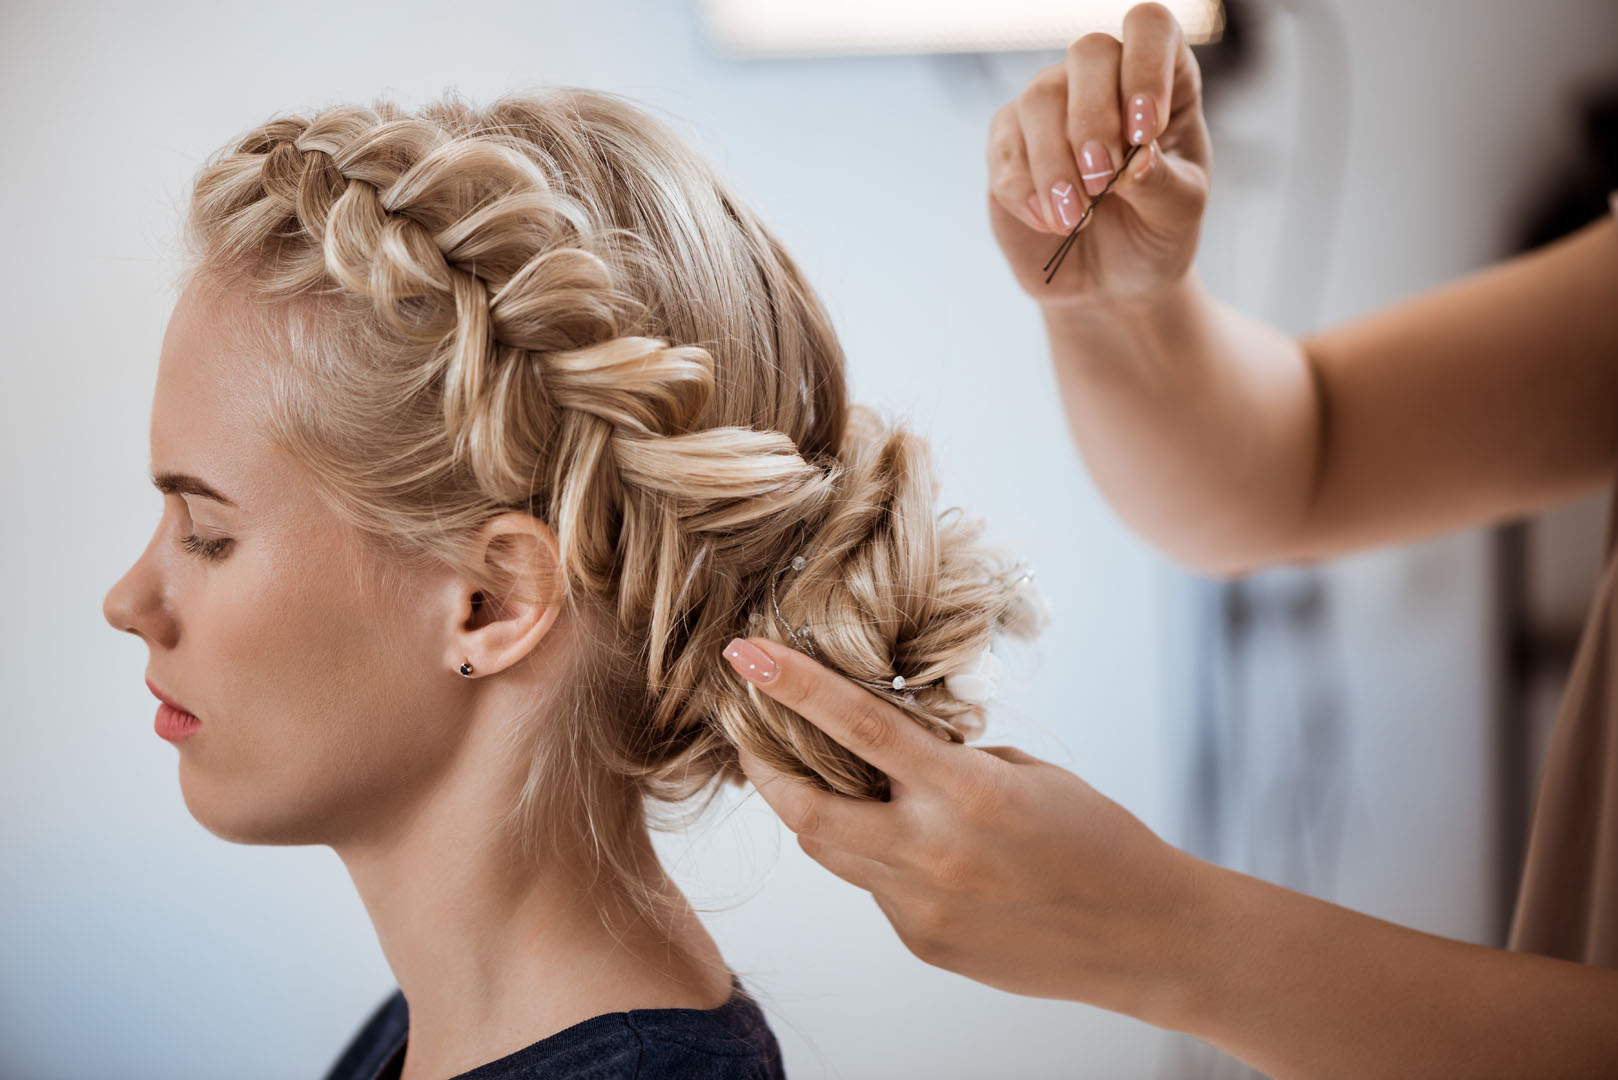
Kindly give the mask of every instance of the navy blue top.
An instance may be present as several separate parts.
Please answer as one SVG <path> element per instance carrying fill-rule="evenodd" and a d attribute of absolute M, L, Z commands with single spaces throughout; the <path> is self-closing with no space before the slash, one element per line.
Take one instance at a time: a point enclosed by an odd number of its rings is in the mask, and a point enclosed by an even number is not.
<path fill-rule="evenodd" d="M 673 1008 L 638 1009 L 596 1015 L 498 1059 L 458 1075 L 450 1080 L 743 1080 L 786 1080 L 778 1044 L 757 1004 L 733 974 L 733 997 L 715 1009 Z M 408 1008 L 398 988 L 374 1011 L 328 1072 L 324 1080 L 397 1080 L 401 1072 L 408 1032 Z"/>

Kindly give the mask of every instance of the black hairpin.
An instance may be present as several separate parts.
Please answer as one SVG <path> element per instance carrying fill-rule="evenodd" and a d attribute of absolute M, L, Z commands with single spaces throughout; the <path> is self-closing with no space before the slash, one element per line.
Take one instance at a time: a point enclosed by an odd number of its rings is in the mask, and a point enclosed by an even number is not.
<path fill-rule="evenodd" d="M 1148 144 L 1140 143 L 1131 148 L 1125 156 L 1121 165 L 1114 173 L 1103 189 L 1092 199 L 1050 260 L 1042 268 L 1050 271 L 1044 281 L 1049 284 L 1074 242 L 1080 229 L 1103 197 L 1128 167 L 1135 154 Z"/>

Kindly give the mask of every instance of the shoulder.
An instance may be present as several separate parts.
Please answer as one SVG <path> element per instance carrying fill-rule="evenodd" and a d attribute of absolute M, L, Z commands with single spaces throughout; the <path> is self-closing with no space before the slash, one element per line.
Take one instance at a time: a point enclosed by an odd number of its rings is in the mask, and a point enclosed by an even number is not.
<path fill-rule="evenodd" d="M 326 1075 L 324 1080 L 371 1080 L 406 1040 L 408 1032 L 408 1012 L 403 994 L 396 987 L 374 1010 L 341 1053 Z"/>
<path fill-rule="evenodd" d="M 508 1055 L 459 1075 L 455 1080 L 530 1080 L 565 1077 L 569 1080 L 784 1080 L 780 1049 L 758 1005 L 737 980 L 730 1001 L 715 1009 L 658 1008 L 623 1011 L 592 1017 Z M 376 1008 L 327 1074 L 324 1080 L 369 1080 L 398 1074 L 393 1060 L 408 1038 L 408 1009 L 402 994 L 397 989 Z"/>
<path fill-rule="evenodd" d="M 756 1002 L 738 984 L 729 1002 L 715 1009 L 658 1008 L 629 1010 L 592 1017 L 506 1057 L 463 1074 L 456 1080 L 534 1080 L 565 1077 L 569 1080 L 785 1080 L 779 1047 Z"/>
<path fill-rule="evenodd" d="M 633 1010 L 625 1014 L 626 1023 L 639 1040 L 641 1057 L 638 1077 L 642 1080 L 709 1080 L 782 1080 L 784 1075 L 778 1043 L 757 1003 L 738 983 L 731 1000 L 717 1009 L 669 1009 Z"/>
<path fill-rule="evenodd" d="M 637 1080 L 782 1080 L 784 1075 L 778 1043 L 757 1003 L 738 983 L 731 1000 L 717 1009 L 666 1009 L 632 1010 L 624 1014 L 626 1025 L 638 1038 L 640 1055 Z"/>

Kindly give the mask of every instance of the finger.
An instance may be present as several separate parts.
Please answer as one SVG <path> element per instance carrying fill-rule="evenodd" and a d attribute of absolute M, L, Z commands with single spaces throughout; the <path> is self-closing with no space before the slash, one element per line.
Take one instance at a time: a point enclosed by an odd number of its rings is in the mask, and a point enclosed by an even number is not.
<path fill-rule="evenodd" d="M 1122 162 L 1122 122 L 1119 93 L 1119 76 L 1122 52 L 1122 44 L 1109 34 L 1097 32 L 1082 36 L 1069 47 L 1065 63 L 1067 71 L 1067 96 L 1064 141 L 1088 197 L 1099 195 Z"/>
<path fill-rule="evenodd" d="M 1200 220 L 1208 196 L 1210 157 L 1206 127 L 1201 114 L 1201 74 L 1178 22 L 1157 4 L 1142 4 L 1129 13 L 1130 36 L 1124 44 L 1123 90 L 1127 97 L 1125 111 L 1132 139 L 1135 131 L 1147 132 L 1132 161 L 1113 190 L 1145 217 L 1165 227 L 1189 227 Z"/>
<path fill-rule="evenodd" d="M 1208 197 L 1208 173 L 1186 156 L 1178 153 L 1166 153 L 1156 141 L 1130 148 L 1134 157 L 1111 191 L 1130 204 L 1145 219 L 1167 229 L 1196 228 L 1201 219 Z"/>
<path fill-rule="evenodd" d="M 798 836 L 801 846 L 808 843 L 816 849 L 810 853 L 839 850 L 869 861 L 882 861 L 903 835 L 891 803 L 855 800 L 827 792 L 772 768 L 754 755 L 739 749 L 738 754 L 743 771 L 761 796 L 788 828 Z"/>
<path fill-rule="evenodd" d="M 1017 121 L 1015 105 L 1009 104 L 997 111 L 991 120 L 988 145 L 988 181 L 991 195 L 1002 208 L 1036 231 L 1051 231 L 1052 227 L 1044 218 L 1029 169 L 1021 128 Z"/>
<path fill-rule="evenodd" d="M 799 846 L 807 855 L 836 876 L 869 892 L 879 888 L 891 877 L 891 870 L 886 864 L 858 854 L 822 844 L 800 835 L 798 839 Z"/>
<path fill-rule="evenodd" d="M 1086 204 L 1080 191 L 1075 161 L 1066 134 L 1067 93 L 1065 72 L 1059 65 L 1035 76 L 1016 101 L 1016 111 L 1035 192 L 1039 198 L 1044 216 L 1058 229 L 1065 232 L 1073 227 Z"/>
<path fill-rule="evenodd" d="M 1165 132 L 1174 102 L 1172 96 L 1176 61 L 1185 42 L 1182 29 L 1170 10 L 1160 3 L 1148 2 L 1132 7 L 1124 18 L 1122 52 L 1119 89 L 1125 105 L 1124 132 L 1129 145 L 1149 143 Z"/>
<path fill-rule="evenodd" d="M 933 734 L 874 694 L 797 651 L 763 638 L 736 638 L 725 647 L 724 656 L 740 674 L 773 699 L 797 713 L 861 759 L 888 775 L 896 783 L 948 788 L 960 763 L 945 760 L 946 749 L 953 745 Z"/>

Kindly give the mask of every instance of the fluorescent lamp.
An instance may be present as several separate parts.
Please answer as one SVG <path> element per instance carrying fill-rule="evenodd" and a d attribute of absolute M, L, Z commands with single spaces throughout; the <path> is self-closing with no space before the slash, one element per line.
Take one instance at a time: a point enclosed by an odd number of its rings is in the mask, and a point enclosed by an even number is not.
<path fill-rule="evenodd" d="M 706 34 L 723 52 L 736 57 L 849 55 L 879 53 L 984 52 L 1061 49 L 1088 31 L 1101 30 L 1121 37 L 1123 17 L 1139 0 L 701 0 L 701 16 Z M 1221 0 L 1165 0 L 1192 45 L 1219 39 L 1224 27 L 1224 12 Z"/>

